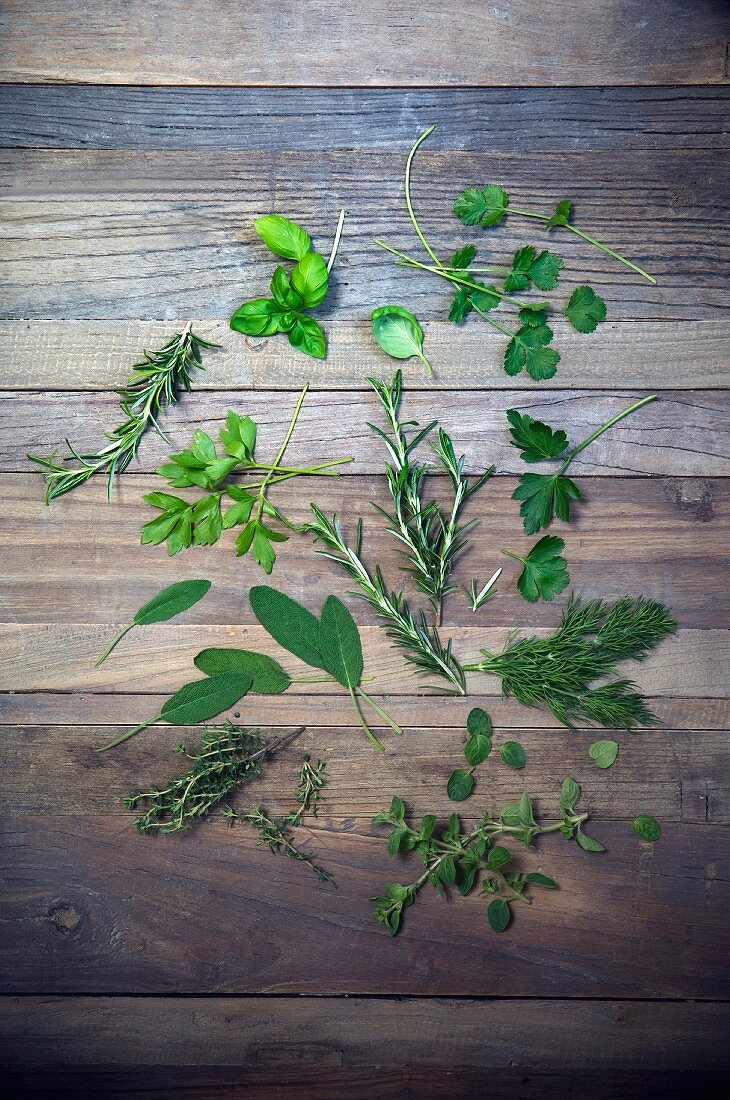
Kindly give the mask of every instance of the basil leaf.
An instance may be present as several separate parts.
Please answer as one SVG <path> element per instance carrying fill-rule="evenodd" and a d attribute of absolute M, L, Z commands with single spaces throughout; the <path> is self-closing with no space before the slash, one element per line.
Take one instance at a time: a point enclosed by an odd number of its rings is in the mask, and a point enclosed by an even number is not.
<path fill-rule="evenodd" d="M 490 719 L 484 710 L 480 708 L 473 708 L 470 712 L 467 718 L 467 730 L 471 735 L 480 734 L 490 738 L 492 728 Z"/>
<path fill-rule="evenodd" d="M 588 750 L 588 755 L 595 763 L 598 768 L 603 769 L 607 769 L 611 767 L 617 758 L 619 747 L 618 742 L 608 739 L 593 741 Z"/>
<path fill-rule="evenodd" d="M 632 821 L 632 828 L 635 834 L 645 841 L 654 842 L 660 838 L 661 834 L 661 828 L 659 823 L 653 816 L 646 814 L 640 814 Z"/>
<path fill-rule="evenodd" d="M 501 933 L 508 927 L 511 917 L 510 907 L 504 899 L 497 898 L 490 903 L 487 910 L 487 915 L 489 923 L 493 931 L 497 933 Z"/>
<path fill-rule="evenodd" d="M 311 240 L 306 231 L 296 224 L 280 215 L 272 214 L 256 219 L 253 223 L 255 229 L 271 252 L 284 258 L 297 261 L 303 258 L 311 250 Z"/>
<path fill-rule="evenodd" d="M 252 681 L 249 691 L 259 694 L 278 694 L 286 690 L 291 685 L 291 679 L 274 658 L 267 655 L 241 649 L 211 647 L 199 652 L 194 659 L 195 666 L 208 676 L 216 676 L 226 674 L 237 674 L 250 677 Z"/>
<path fill-rule="evenodd" d="M 279 266 L 275 271 L 270 284 L 271 292 L 275 300 L 283 310 L 298 310 L 304 304 L 301 294 L 292 288 L 289 277 L 283 267 Z"/>
<path fill-rule="evenodd" d="M 311 667 L 324 668 L 319 648 L 319 622 L 315 616 L 300 604 L 284 594 L 266 585 L 251 587 L 249 598 L 254 613 L 261 624 L 277 642 Z"/>
<path fill-rule="evenodd" d="M 294 315 L 293 325 L 288 332 L 289 343 L 295 348 L 316 359 L 324 359 L 326 352 L 326 338 L 323 330 L 315 319 L 304 314 L 298 313 Z"/>
<path fill-rule="evenodd" d="M 327 294 L 328 284 L 328 273 L 326 264 L 322 256 L 318 253 L 310 252 L 297 263 L 291 272 L 291 286 L 298 295 L 306 308 L 314 308 L 322 302 Z"/>
<path fill-rule="evenodd" d="M 375 309 L 371 316 L 372 329 L 375 340 L 386 353 L 395 358 L 405 360 L 416 356 L 422 360 L 430 372 L 433 371 L 423 352 L 423 332 L 419 323 L 414 315 L 400 306 L 386 305 Z"/>
<path fill-rule="evenodd" d="M 526 763 L 526 756 L 523 748 L 517 741 L 508 741 L 503 744 L 500 749 L 500 755 L 502 762 L 513 769 L 520 770 L 524 768 Z"/>
<path fill-rule="evenodd" d="M 475 733 L 466 742 L 464 746 L 464 754 L 468 763 L 473 767 L 483 763 L 491 752 L 492 744 L 490 738 L 484 734 L 480 733 Z"/>
<path fill-rule="evenodd" d="M 264 337 L 272 335 L 280 331 L 280 321 L 283 312 L 280 305 L 272 299 L 260 298 L 242 304 L 231 316 L 229 324 L 232 329 L 247 335 Z"/>
<path fill-rule="evenodd" d="M 471 771 L 458 769 L 453 771 L 447 783 L 447 795 L 450 800 L 455 801 L 461 801 L 467 798 L 470 794 L 474 786 L 474 782 Z"/>
<path fill-rule="evenodd" d="M 160 719 L 175 725 L 193 725 L 213 718 L 237 703 L 250 690 L 252 682 L 251 677 L 238 674 L 225 674 L 186 684 L 164 703 L 160 713 Z"/>
<path fill-rule="evenodd" d="M 331 596 L 324 602 L 319 625 L 318 644 L 323 666 L 339 683 L 351 690 L 359 685 L 363 671 L 363 659 L 361 642 L 357 626 L 349 611 L 337 597 Z"/>

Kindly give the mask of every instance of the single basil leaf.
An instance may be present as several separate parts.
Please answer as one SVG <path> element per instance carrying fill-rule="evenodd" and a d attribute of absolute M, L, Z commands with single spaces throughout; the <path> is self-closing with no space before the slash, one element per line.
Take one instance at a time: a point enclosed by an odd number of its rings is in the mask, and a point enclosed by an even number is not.
<path fill-rule="evenodd" d="M 510 907 L 504 899 L 497 898 L 490 903 L 487 910 L 487 915 L 489 923 L 493 931 L 497 933 L 501 933 L 508 927 L 511 917 Z"/>
<path fill-rule="evenodd" d="M 471 771 L 458 769 L 453 771 L 447 783 L 447 795 L 450 800 L 455 801 L 461 801 L 467 798 L 473 789 L 474 783 Z"/>
<path fill-rule="evenodd" d="M 279 266 L 275 271 L 270 284 L 271 292 L 275 300 L 283 310 L 299 310 L 304 303 L 302 295 L 292 288 L 289 277 L 283 267 Z"/>
<path fill-rule="evenodd" d="M 339 683 L 351 690 L 359 685 L 363 671 L 363 659 L 361 642 L 357 626 L 349 611 L 337 597 L 331 595 L 325 602 L 322 611 L 319 626 L 318 644 L 323 666 Z"/>
<path fill-rule="evenodd" d="M 579 847 L 589 852 L 600 852 L 605 851 L 604 846 L 590 836 L 588 836 L 579 829 L 577 830 L 575 839 Z"/>
<path fill-rule="evenodd" d="M 293 347 L 314 358 L 323 359 L 326 353 L 326 338 L 323 330 L 315 319 L 304 314 L 298 313 L 294 315 L 293 325 L 288 332 L 289 342 Z"/>
<path fill-rule="evenodd" d="M 303 258 L 311 249 L 311 238 L 300 226 L 280 215 L 273 214 L 256 219 L 253 224 L 254 228 L 271 252 L 286 259 L 297 261 Z"/>
<path fill-rule="evenodd" d="M 423 331 L 416 317 L 402 307 L 394 305 L 386 305 L 375 309 L 371 316 L 372 329 L 375 340 L 386 353 L 395 358 L 405 360 L 417 356 L 431 369 L 427 359 L 423 353 Z"/>
<path fill-rule="evenodd" d="M 487 868 L 490 870 L 495 870 L 510 862 L 512 858 L 511 854 L 507 849 L 498 845 L 489 850 L 487 857 Z"/>
<path fill-rule="evenodd" d="M 199 652 L 194 659 L 195 666 L 208 676 L 216 676 L 226 674 L 237 674 L 250 677 L 252 681 L 250 691 L 259 694 L 278 694 L 286 690 L 291 685 L 291 679 L 274 658 L 267 655 L 241 649 L 211 647 Z"/>
<path fill-rule="evenodd" d="M 474 735 L 479 734 L 487 737 L 491 736 L 492 727 L 490 719 L 484 710 L 480 708 L 473 708 L 470 712 L 467 718 L 467 729 L 470 734 Z"/>
<path fill-rule="evenodd" d="M 260 298 L 242 304 L 231 316 L 229 324 L 232 329 L 247 335 L 263 337 L 273 335 L 279 331 L 279 324 L 282 310 L 279 304 L 272 299 Z"/>
<path fill-rule="evenodd" d="M 467 761 L 472 767 L 476 766 L 484 762 L 490 754 L 492 746 L 490 738 L 486 734 L 476 733 L 471 735 L 464 745 L 464 754 Z"/>
<path fill-rule="evenodd" d="M 523 748 L 517 741 L 507 741 L 501 747 L 499 751 L 503 763 L 512 768 L 519 770 L 525 767 L 526 761 L 526 756 Z"/>
<path fill-rule="evenodd" d="M 227 674 L 192 682 L 183 686 L 180 690 L 167 700 L 160 713 L 160 718 L 169 723 L 177 725 L 193 725 L 213 718 L 237 703 L 250 690 L 252 682 L 251 677 L 238 674 Z"/>
<path fill-rule="evenodd" d="M 661 834 L 661 828 L 659 823 L 653 816 L 646 814 L 640 814 L 632 821 L 632 828 L 635 834 L 645 841 L 654 842 L 660 838 Z"/>
<path fill-rule="evenodd" d="M 263 627 L 280 645 L 312 667 L 324 669 L 319 649 L 319 620 L 300 604 L 284 594 L 266 585 L 253 586 L 249 593 L 250 602 L 255 615 Z"/>
<path fill-rule="evenodd" d="M 590 746 L 588 752 L 589 756 L 595 763 L 598 768 L 607 769 L 611 767 L 617 758 L 619 746 L 616 741 L 608 739 L 594 741 Z"/>
<path fill-rule="evenodd" d="M 538 872 L 531 872 L 526 874 L 525 881 L 527 884 L 539 886 L 550 889 L 557 889 L 558 887 L 557 883 L 552 879 Z"/>
<path fill-rule="evenodd" d="M 328 284 L 328 273 L 326 264 L 322 256 L 318 253 L 310 252 L 301 259 L 294 267 L 291 274 L 291 286 L 298 295 L 306 308 L 314 308 L 322 302 L 327 294 Z"/>

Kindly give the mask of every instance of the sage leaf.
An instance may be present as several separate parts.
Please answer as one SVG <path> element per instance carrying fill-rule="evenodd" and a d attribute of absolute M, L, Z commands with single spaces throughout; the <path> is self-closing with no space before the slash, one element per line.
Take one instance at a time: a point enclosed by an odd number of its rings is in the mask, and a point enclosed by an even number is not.
<path fill-rule="evenodd" d="M 642 839 L 649 842 L 655 842 L 661 837 L 661 828 L 659 823 L 653 816 L 646 814 L 639 814 L 634 819 L 632 823 L 632 828 L 635 834 Z"/>
<path fill-rule="evenodd" d="M 474 783 L 471 771 L 458 769 L 453 771 L 447 783 L 447 795 L 450 800 L 455 801 L 461 801 L 467 798 L 473 789 Z"/>
<path fill-rule="evenodd" d="M 508 927 L 511 917 L 511 912 L 508 903 L 503 899 L 497 898 L 490 903 L 487 910 L 487 915 L 490 926 L 495 933 L 501 933 Z"/>
<path fill-rule="evenodd" d="M 236 648 L 223 648 L 211 647 L 199 652 L 194 659 L 195 666 L 209 677 L 227 674 L 237 674 L 250 677 L 252 681 L 250 691 L 257 694 L 280 694 L 290 686 L 291 679 L 278 662 L 268 655 Z"/>
<path fill-rule="evenodd" d="M 290 260 L 299 261 L 311 250 L 311 238 L 301 227 L 281 215 L 272 214 L 256 219 L 253 223 L 255 229 L 270 251 L 279 256 Z"/>
<path fill-rule="evenodd" d="M 252 681 L 251 676 L 238 674 L 222 674 L 186 684 L 167 700 L 160 713 L 160 719 L 175 725 L 193 725 L 213 718 L 237 703 L 251 689 Z"/>
<path fill-rule="evenodd" d="M 252 587 L 249 593 L 250 602 L 255 615 L 266 631 L 284 648 L 312 667 L 325 669 L 319 649 L 319 622 L 315 616 L 300 604 L 284 594 L 267 585 L 261 585 Z"/>
<path fill-rule="evenodd" d="M 97 661 L 95 667 L 99 667 L 109 655 L 121 639 L 135 626 L 142 626 L 167 621 L 191 607 L 206 595 L 211 586 L 211 582 L 204 579 L 191 579 L 172 584 L 161 591 L 136 612 L 131 622 L 122 629 L 105 649 Z"/>
<path fill-rule="evenodd" d="M 406 360 L 416 356 L 426 365 L 429 373 L 433 373 L 431 365 L 423 353 L 423 331 L 416 317 L 409 311 L 397 305 L 386 305 L 375 309 L 371 316 L 372 329 L 375 340 L 383 350 L 393 358 Z"/>
<path fill-rule="evenodd" d="M 363 671 L 363 658 L 361 642 L 357 626 L 349 611 L 337 597 L 331 596 L 326 600 L 322 610 L 319 626 L 318 645 L 323 667 L 342 685 L 352 691 L 360 684 Z"/>
<path fill-rule="evenodd" d="M 521 745 L 515 741 L 507 741 L 501 747 L 499 751 L 502 762 L 513 769 L 520 770 L 524 768 L 526 763 L 526 755 Z"/>
<path fill-rule="evenodd" d="M 611 767 L 617 758 L 619 746 L 616 741 L 608 739 L 593 741 L 588 750 L 588 754 L 599 769 L 607 769 Z"/>

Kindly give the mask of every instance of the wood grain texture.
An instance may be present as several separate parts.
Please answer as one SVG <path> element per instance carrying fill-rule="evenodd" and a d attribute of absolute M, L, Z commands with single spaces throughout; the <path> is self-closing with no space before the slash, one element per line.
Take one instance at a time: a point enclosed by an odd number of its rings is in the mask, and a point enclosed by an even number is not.
<path fill-rule="evenodd" d="M 446 8 L 435 0 L 424 0 L 416 12 L 406 12 L 382 0 L 344 7 L 335 0 L 316 0 L 306 5 L 294 0 L 281 0 L 275 21 L 265 0 L 255 0 L 243 8 L 216 0 L 196 0 L 188 5 L 184 22 L 173 0 L 113 2 L 101 9 L 85 0 L 59 5 L 50 0 L 6 0 L 0 25 L 6 43 L 0 78 L 12 81 L 74 81 L 98 84 L 346 85 L 459 85 L 664 84 L 721 83 L 725 76 L 726 11 L 718 0 L 697 0 L 690 10 L 678 0 L 647 6 L 632 0 L 592 0 L 588 6 L 570 1 L 558 6 L 515 0 L 508 5 L 485 8 L 469 0 L 456 0 Z"/>
<path fill-rule="evenodd" d="M 498 938 L 488 932 L 483 899 L 475 896 L 446 903 L 431 890 L 408 912 L 401 935 L 392 940 L 374 920 L 369 899 L 385 880 L 417 878 L 419 864 L 389 860 L 379 828 L 353 817 L 336 830 L 305 831 L 311 853 L 336 875 L 339 890 L 321 883 L 301 864 L 281 865 L 244 830 L 210 821 L 194 835 L 166 838 L 141 838 L 123 817 L 45 815 L 3 817 L 4 932 L 0 952 L 3 993 L 365 993 L 423 995 L 543 996 L 723 999 L 730 991 L 721 960 L 727 957 L 727 933 L 722 930 L 727 898 L 724 864 L 726 828 L 704 824 L 665 825 L 661 841 L 651 846 L 637 840 L 627 822 L 596 822 L 592 828 L 608 850 L 596 856 L 560 838 L 549 838 L 538 851 L 520 854 L 520 866 L 542 869 L 562 885 L 522 908 L 508 931 Z"/>
<path fill-rule="evenodd" d="M 591 337 L 582 336 L 560 321 L 553 323 L 562 362 L 554 378 L 541 383 L 541 392 L 576 386 L 585 390 L 642 386 L 648 389 L 683 389 L 689 382 L 706 390 L 730 386 L 727 349 L 730 344 L 730 321 L 717 320 L 605 322 Z M 126 382 L 132 365 L 141 359 L 143 350 L 162 346 L 181 325 L 180 320 L 159 321 L 110 321 L 0 320 L 0 359 L 13 365 L 12 373 L 0 373 L 0 391 L 37 390 L 92 392 L 118 388 Z M 368 321 L 333 321 L 326 324 L 329 346 L 326 360 L 306 363 L 293 357 L 286 340 L 246 337 L 232 333 L 226 321 L 192 320 L 195 333 L 222 346 L 205 354 L 205 371 L 195 375 L 195 390 L 285 390 L 301 385 L 306 373 L 314 389 L 349 390 L 362 388 L 364 377 L 385 375 L 391 366 L 372 340 Z M 401 364 L 407 390 L 512 390 L 534 388 L 534 381 L 524 373 L 510 378 L 500 365 L 506 340 L 486 325 L 464 325 L 457 333 L 447 321 L 423 322 L 427 350 L 435 366 L 435 375 L 427 376 L 418 360 Z"/>
<path fill-rule="evenodd" d="M 522 729 L 518 735 L 500 729 L 493 711 L 494 753 L 475 773 L 475 794 L 459 810 L 467 816 L 512 801 L 517 790 L 527 789 L 540 806 L 553 807 L 565 773 L 580 777 L 584 805 L 595 815 L 599 829 L 604 821 L 631 818 L 639 807 L 648 807 L 661 822 L 730 824 L 730 771 L 727 766 L 725 733 L 716 731 L 656 729 L 635 734 L 616 734 L 621 746 L 618 759 L 609 772 L 597 770 L 586 752 L 598 735 L 596 730 Z M 329 779 L 318 817 L 319 827 L 341 830 L 352 817 L 365 822 L 389 803 L 390 793 L 404 792 L 415 813 L 435 812 L 445 819 L 456 807 L 446 797 L 446 783 L 453 768 L 461 765 L 467 713 L 474 700 L 452 705 L 452 712 L 461 718 L 461 729 L 416 726 L 410 702 L 397 701 L 393 709 L 407 732 L 403 741 L 385 732 L 386 754 L 377 759 L 350 711 L 340 726 L 317 727 L 310 719 L 308 700 L 299 699 L 299 718 L 308 723 L 306 732 L 266 763 L 260 779 L 236 792 L 233 804 L 243 808 L 261 799 L 276 816 L 295 809 L 295 776 L 304 753 L 326 761 Z M 122 799 L 136 791 L 164 786 L 168 777 L 184 773 L 188 761 L 167 755 L 177 743 L 199 744 L 199 729 L 161 726 L 137 737 L 122 749 L 99 756 L 94 750 L 123 731 L 124 726 L 7 727 L 3 733 L 0 759 L 5 777 L 0 802 L 0 811 L 22 815 L 107 814 L 129 822 L 132 816 L 122 808 Z M 527 755 L 527 766 L 518 774 L 503 765 L 497 754 L 500 743 L 517 735 Z M 262 726 L 261 734 L 272 741 L 292 728 Z M 155 713 L 148 698 L 137 707 L 145 718 Z M 251 722 L 247 705 L 243 706 L 244 719 Z M 268 700 L 270 714 L 277 707 Z"/>

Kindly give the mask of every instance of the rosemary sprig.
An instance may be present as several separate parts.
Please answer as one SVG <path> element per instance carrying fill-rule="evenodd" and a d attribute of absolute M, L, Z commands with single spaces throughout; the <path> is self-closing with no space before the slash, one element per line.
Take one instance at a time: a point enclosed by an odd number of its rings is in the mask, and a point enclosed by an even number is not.
<path fill-rule="evenodd" d="M 46 480 L 46 503 L 72 490 L 103 470 L 107 472 L 108 494 L 110 498 L 115 474 L 123 472 L 135 456 L 143 436 L 149 427 L 165 438 L 157 422 L 157 417 L 162 406 L 176 404 L 181 388 L 189 392 L 192 368 L 202 368 L 200 350 L 218 346 L 194 335 L 190 322 L 181 334 L 175 336 L 157 352 L 144 351 L 144 361 L 133 366 L 133 372 L 126 386 L 118 392 L 121 399 L 120 408 L 127 420 L 105 435 L 110 443 L 95 453 L 81 454 L 68 438 L 65 442 L 69 453 L 61 462 L 57 461 L 55 451 L 46 459 L 28 453 L 28 458 L 43 469 Z M 66 463 L 75 460 L 79 465 L 69 467 Z"/>
<path fill-rule="evenodd" d="M 479 671 L 501 677 L 503 693 L 531 707 L 543 704 L 549 707 L 558 720 L 569 727 L 584 719 L 607 727 L 628 729 L 655 724 L 656 719 L 630 679 L 620 678 L 593 687 L 595 682 L 615 674 L 617 662 L 629 659 L 642 660 L 666 637 L 676 631 L 676 623 L 665 607 L 656 601 L 625 596 L 610 606 L 600 599 L 584 601 L 572 597 L 554 634 L 544 639 L 529 637 L 510 642 L 499 655 L 482 649 L 483 660 L 463 665 L 464 671 Z"/>

